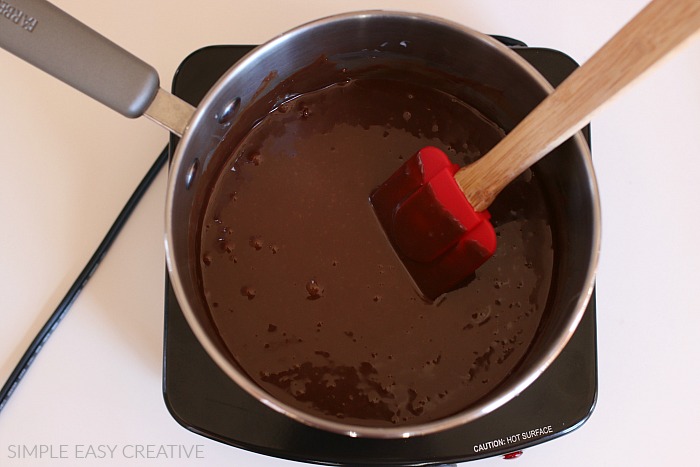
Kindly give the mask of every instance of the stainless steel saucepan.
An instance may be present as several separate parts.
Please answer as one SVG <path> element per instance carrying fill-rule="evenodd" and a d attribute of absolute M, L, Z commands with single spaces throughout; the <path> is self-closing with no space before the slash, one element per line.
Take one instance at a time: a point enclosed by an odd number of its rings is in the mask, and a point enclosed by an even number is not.
<path fill-rule="evenodd" d="M 511 400 L 537 378 L 557 356 L 575 330 L 592 293 L 600 240 L 600 217 L 597 187 L 588 149 L 581 135 L 574 136 L 559 149 L 558 157 L 543 159 L 536 167 L 553 202 L 561 248 L 548 308 L 536 337 L 526 356 L 504 383 L 479 402 L 450 417 L 429 423 L 382 428 L 368 427 L 319 418 L 281 403 L 251 381 L 232 359 L 218 336 L 198 287 L 195 245 L 198 220 L 207 202 L 206 189 L 217 176 L 230 150 L 255 122 L 288 96 L 267 93 L 298 71 L 324 57 L 337 66 L 355 70 L 377 65 L 404 80 L 424 80 L 426 76 L 443 76 L 430 84 L 476 107 L 480 112 L 509 130 L 552 90 L 543 77 L 519 56 L 492 38 L 450 21 L 424 15 L 394 12 L 372 11 L 343 14 L 304 24 L 259 46 L 222 76 L 196 109 L 160 88 L 156 70 L 43 0 L 11 0 L 3 3 L 0 21 L 0 46 L 128 117 L 145 115 L 181 137 L 172 161 L 167 188 L 165 240 L 168 269 L 177 299 L 193 332 L 214 361 L 235 382 L 265 404 L 301 422 L 336 433 L 379 438 L 399 438 L 434 432 L 472 421 Z M 293 92 L 317 89 L 332 83 L 333 75 L 314 74 L 307 82 L 290 85 Z"/>

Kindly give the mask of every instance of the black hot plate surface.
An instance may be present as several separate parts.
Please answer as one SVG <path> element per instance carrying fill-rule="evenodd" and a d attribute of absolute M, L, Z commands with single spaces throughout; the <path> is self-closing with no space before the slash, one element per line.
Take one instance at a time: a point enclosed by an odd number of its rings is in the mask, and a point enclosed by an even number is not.
<path fill-rule="evenodd" d="M 353 438 L 326 432 L 303 425 L 265 406 L 246 393 L 226 376 L 207 355 L 189 328 L 166 276 L 164 366 L 163 392 L 166 403 L 173 417 L 187 429 L 212 439 L 243 449 L 271 456 L 305 462 L 342 465 L 416 465 L 456 463 L 509 453 L 559 437 L 577 428 L 587 420 L 594 407 L 597 393 L 595 301 L 593 297 L 576 332 L 557 360 L 522 394 L 495 411 L 471 423 L 439 433 L 407 439 L 385 440 Z M 195 106 L 219 77 L 253 47 L 237 45 L 209 47 L 196 51 L 183 61 L 174 79 L 173 92 Z M 557 85 L 578 66 L 566 55 L 550 49 L 529 48 L 511 39 L 498 37 L 536 67 L 553 85 Z M 171 153 L 178 140 L 174 136 L 171 140 Z M 589 139 L 589 128 L 583 134 Z"/>

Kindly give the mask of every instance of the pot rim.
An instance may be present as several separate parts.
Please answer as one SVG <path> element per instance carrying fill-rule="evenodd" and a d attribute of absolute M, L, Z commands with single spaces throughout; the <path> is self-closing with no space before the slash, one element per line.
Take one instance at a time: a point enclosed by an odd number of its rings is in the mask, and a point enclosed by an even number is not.
<path fill-rule="evenodd" d="M 175 295 L 191 330 L 210 357 L 233 381 L 258 400 L 272 409 L 306 425 L 347 436 L 386 439 L 406 438 L 434 433 L 467 423 L 493 411 L 518 395 L 540 376 L 556 358 L 572 336 L 578 325 L 593 293 L 600 251 L 601 221 L 599 193 L 589 149 L 582 134 L 578 132 L 572 139 L 584 156 L 584 164 L 592 198 L 592 232 L 591 257 L 582 290 L 567 321 L 566 332 L 560 334 L 548 352 L 531 364 L 533 368 L 526 376 L 515 381 L 506 380 L 497 388 L 486 396 L 487 403 L 476 403 L 454 415 L 430 422 L 394 427 L 370 427 L 335 421 L 314 416 L 276 400 L 237 369 L 220 352 L 193 312 L 193 308 L 182 283 L 183 267 L 175 259 L 172 246 L 174 242 L 172 227 L 176 185 L 183 182 L 177 178 L 181 171 L 171 170 L 168 176 L 165 209 L 165 247 L 167 268 Z M 230 68 L 208 92 L 196 110 L 181 139 L 173 156 L 172 167 L 177 168 L 183 165 L 184 154 L 193 139 L 193 135 L 203 124 L 204 119 L 209 118 L 205 110 L 211 106 L 231 75 L 242 69 L 253 66 L 258 57 L 293 35 L 303 34 L 319 26 L 337 21 L 374 16 L 388 16 L 439 23 L 480 40 L 496 52 L 504 55 L 529 74 L 545 92 L 551 93 L 554 87 L 528 62 L 506 46 L 489 36 L 456 22 L 427 14 L 387 10 L 362 10 L 328 16 L 303 24 L 284 33 L 257 47 Z"/>

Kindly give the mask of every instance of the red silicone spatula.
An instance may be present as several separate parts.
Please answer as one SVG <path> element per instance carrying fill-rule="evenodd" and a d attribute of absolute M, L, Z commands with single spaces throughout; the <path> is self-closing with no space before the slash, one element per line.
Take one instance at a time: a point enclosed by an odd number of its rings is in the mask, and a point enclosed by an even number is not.
<path fill-rule="evenodd" d="M 378 218 L 399 256 L 424 295 L 431 300 L 452 289 L 467 278 L 496 251 L 496 236 L 486 210 L 501 190 L 525 170 L 578 131 L 589 122 L 593 112 L 656 62 L 700 28 L 700 0 L 654 0 L 635 17 L 586 63 L 575 71 L 487 154 L 470 165 L 460 168 L 450 162 L 441 150 L 431 147 L 423 148 L 371 194 L 371 201 Z"/>

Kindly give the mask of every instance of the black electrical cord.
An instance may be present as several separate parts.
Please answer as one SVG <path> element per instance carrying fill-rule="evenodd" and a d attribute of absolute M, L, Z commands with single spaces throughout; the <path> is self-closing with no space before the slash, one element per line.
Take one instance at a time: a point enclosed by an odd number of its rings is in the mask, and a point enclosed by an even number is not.
<path fill-rule="evenodd" d="M 43 346 L 67 312 L 97 268 L 131 214 L 164 165 L 168 160 L 168 147 L 166 146 L 153 164 L 123 208 L 100 244 L 84 268 L 54 311 L 33 340 L 19 361 L 0 391 L 0 412 L 4 408 L 10 397 Z"/>

